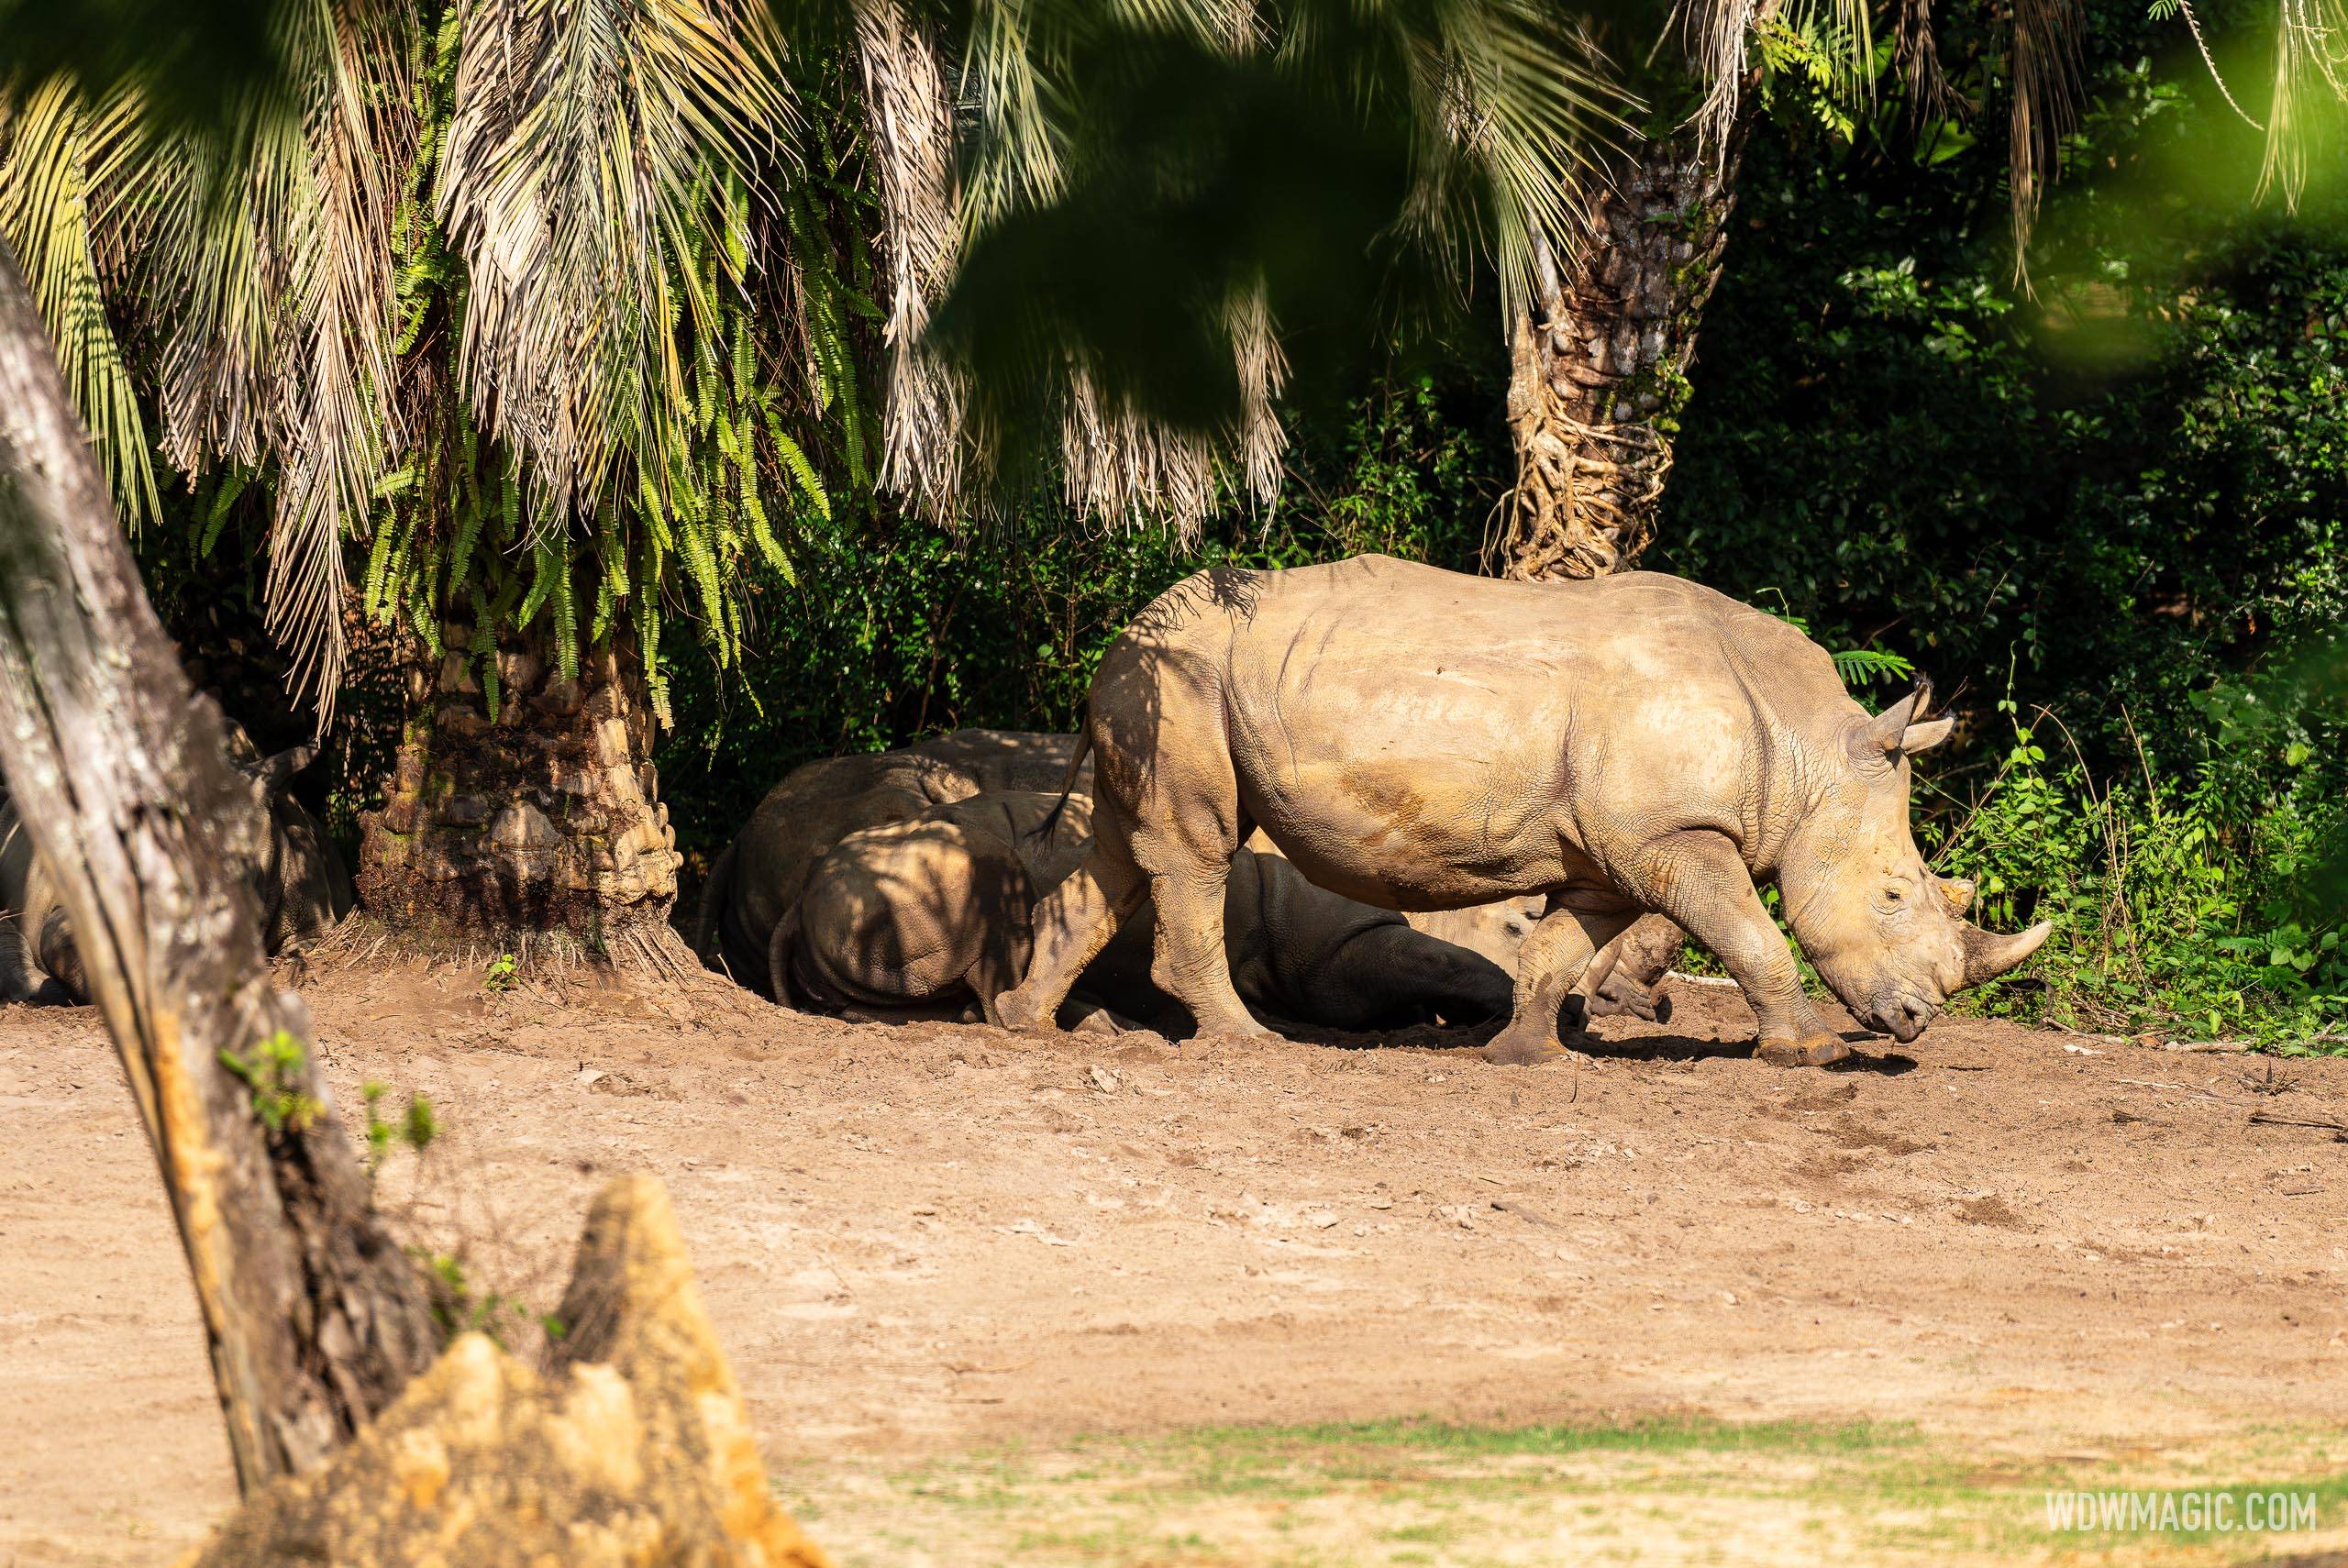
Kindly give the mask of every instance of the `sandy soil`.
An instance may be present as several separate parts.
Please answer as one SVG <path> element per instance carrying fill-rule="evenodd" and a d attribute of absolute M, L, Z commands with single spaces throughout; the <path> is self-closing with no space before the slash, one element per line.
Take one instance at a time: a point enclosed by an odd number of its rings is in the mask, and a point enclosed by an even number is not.
<path fill-rule="evenodd" d="M 1947 1020 L 1902 1052 L 1875 1042 L 1846 1070 L 1779 1072 L 1748 1058 L 1749 1016 L 1731 992 L 1680 985 L 1671 1024 L 1604 1023 L 1605 1054 L 1580 1066 L 1498 1069 L 1426 1030 L 1356 1050 L 1324 1040 L 1221 1051 L 1145 1037 L 1026 1040 L 979 1026 L 857 1024 L 798 1017 L 717 988 L 652 995 L 549 981 L 488 995 L 475 973 L 347 968 L 307 988 L 343 1106 L 369 1078 L 432 1095 L 450 1132 L 421 1163 L 395 1158 L 382 1189 L 427 1246 L 464 1249 L 483 1285 L 550 1306 L 587 1197 L 611 1173 L 649 1166 L 670 1183 L 714 1314 L 773 1457 L 946 1454 L 999 1440 L 1404 1414 L 1525 1419 L 1693 1411 L 1722 1417 L 1895 1418 L 2000 1452 L 2182 1446 L 2267 1423 L 2337 1422 L 2348 1409 L 2348 1144 L 2327 1130 L 2251 1121 L 2348 1121 L 2348 1061 L 2243 1062 Z M 230 1503 L 230 1485 L 192 1298 L 149 1156 L 94 1015 L 10 1009 L 0 1024 L 0 1565 L 167 1561 Z"/>

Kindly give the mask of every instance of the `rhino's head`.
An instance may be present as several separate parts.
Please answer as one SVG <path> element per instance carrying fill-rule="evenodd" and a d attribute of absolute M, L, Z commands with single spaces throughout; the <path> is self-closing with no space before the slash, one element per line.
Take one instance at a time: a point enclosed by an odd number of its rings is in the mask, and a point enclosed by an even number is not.
<path fill-rule="evenodd" d="M 245 868 L 262 917 L 265 946 L 271 955 L 301 946 L 329 930 L 355 903 L 347 871 L 315 818 L 288 792 L 294 778 L 318 755 L 316 745 L 302 745 L 263 758 L 258 756 L 238 729 L 232 734 L 229 746 L 232 764 L 248 790 L 260 827 L 254 860 Z"/>
<path fill-rule="evenodd" d="M 1950 995 L 2014 969 L 2035 952 L 2052 930 L 2045 922 L 2014 936 L 1991 933 L 1964 919 L 1975 894 L 1971 882 L 1938 877 L 1924 865 L 1910 827 L 1910 757 L 1946 738 L 1952 720 L 1923 721 L 1930 687 L 1922 687 L 1873 719 L 1858 712 L 1830 733 L 1811 760 L 1818 774 L 1811 811 L 1790 837 L 1778 877 L 1789 924 L 1826 984 L 1864 1024 L 1907 1043 L 1921 1033 Z"/>

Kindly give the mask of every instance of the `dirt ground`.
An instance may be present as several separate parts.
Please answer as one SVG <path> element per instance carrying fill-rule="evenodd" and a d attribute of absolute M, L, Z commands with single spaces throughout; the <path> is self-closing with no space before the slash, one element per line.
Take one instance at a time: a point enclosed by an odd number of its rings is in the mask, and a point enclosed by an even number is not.
<path fill-rule="evenodd" d="M 612 1173 L 650 1167 L 670 1184 L 712 1309 L 777 1468 L 801 1479 L 831 1454 L 865 1465 L 1200 1427 L 1383 1419 L 1900 1421 L 1988 1455 L 2170 1451 L 2265 1428 L 2339 1424 L 2348 1409 L 2348 1143 L 2314 1122 L 2348 1121 L 2348 1060 L 2245 1061 L 1946 1019 L 1908 1048 L 1874 1041 L 1844 1071 L 1778 1071 L 1749 1059 L 1750 1016 L 1730 990 L 1678 982 L 1671 1023 L 1604 1022 L 1602 1054 L 1579 1066 L 1500 1069 L 1456 1047 L 1478 1037 L 1421 1031 L 1357 1049 L 1326 1039 L 1221 1051 L 1141 1036 L 1030 1040 L 978 1026 L 858 1024 L 795 1016 L 715 987 L 627 991 L 548 978 L 491 993 L 477 972 L 355 965 L 306 987 L 341 1107 L 355 1115 L 363 1080 L 430 1094 L 449 1132 L 421 1161 L 393 1156 L 382 1188 L 427 1247 L 464 1251 L 481 1285 L 540 1308 L 557 1297 L 586 1198 Z M 193 1302 L 149 1155 L 104 1033 L 91 1012 L 9 1009 L 0 1028 L 0 1565 L 161 1562 L 199 1537 L 232 1495 Z"/>

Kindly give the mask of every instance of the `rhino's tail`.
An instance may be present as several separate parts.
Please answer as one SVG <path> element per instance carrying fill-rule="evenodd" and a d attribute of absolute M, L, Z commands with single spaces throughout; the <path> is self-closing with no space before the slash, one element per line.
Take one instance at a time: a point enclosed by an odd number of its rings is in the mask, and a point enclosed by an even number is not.
<path fill-rule="evenodd" d="M 803 987 L 793 983 L 801 923 L 801 903 L 795 900 L 783 912 L 770 936 L 768 952 L 768 976 L 772 1000 L 783 1006 L 809 1011 L 819 1004 L 819 999 L 808 994 Z"/>
<path fill-rule="evenodd" d="M 730 843 L 714 862 L 698 903 L 692 936 L 692 947 L 706 967 L 722 969 L 726 967 L 722 947 L 722 922 L 730 895 L 737 846 Z"/>
<path fill-rule="evenodd" d="M 1089 730 L 1080 730 L 1078 735 L 1078 744 L 1071 756 L 1058 800 L 1031 834 L 1032 842 L 1047 843 L 1051 840 L 1063 815 L 1084 762 L 1093 746 Z"/>
<path fill-rule="evenodd" d="M 864 998 L 832 988 L 818 965 L 803 950 L 803 901 L 794 901 L 777 922 L 768 948 L 768 976 L 774 1002 L 803 1012 L 836 1013 L 860 1004 L 885 1003 L 886 999 Z"/>

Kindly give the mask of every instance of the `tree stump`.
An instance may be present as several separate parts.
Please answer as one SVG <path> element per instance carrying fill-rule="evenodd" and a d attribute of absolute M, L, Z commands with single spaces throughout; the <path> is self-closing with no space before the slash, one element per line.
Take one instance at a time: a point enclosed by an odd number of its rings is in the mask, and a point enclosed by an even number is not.
<path fill-rule="evenodd" d="M 323 1471 L 278 1483 L 253 1497 L 193 1561 L 190 1568 L 271 1568 L 328 1563 L 349 1568 L 828 1568 L 828 1560 L 772 1500 L 737 1387 L 709 1324 L 664 1187 L 648 1175 L 614 1181 L 593 1204 L 559 1316 L 567 1330 L 543 1375 L 478 1334 L 464 1335 Z"/>

